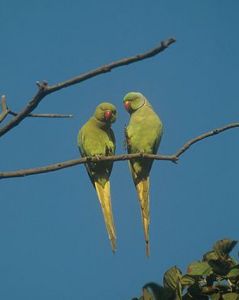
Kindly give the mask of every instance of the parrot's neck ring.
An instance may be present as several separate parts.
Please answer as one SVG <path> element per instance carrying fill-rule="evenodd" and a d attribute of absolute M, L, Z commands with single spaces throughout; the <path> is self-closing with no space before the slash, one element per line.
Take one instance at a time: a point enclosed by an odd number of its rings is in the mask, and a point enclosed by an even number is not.
<path fill-rule="evenodd" d="M 145 99 L 146 98 L 143 98 L 143 102 L 137 109 L 137 110 L 144 106 L 146 102 Z"/>
<path fill-rule="evenodd" d="M 94 116 L 94 119 L 97 125 L 101 128 L 110 128 L 111 127 L 111 123 L 109 122 L 107 122 L 97 119 L 98 118 Z"/>

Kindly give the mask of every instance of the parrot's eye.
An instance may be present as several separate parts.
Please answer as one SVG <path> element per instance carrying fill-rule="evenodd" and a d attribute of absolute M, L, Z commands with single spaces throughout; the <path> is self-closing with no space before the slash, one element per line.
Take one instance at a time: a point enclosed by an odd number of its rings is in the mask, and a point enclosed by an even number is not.
<path fill-rule="evenodd" d="M 125 109 L 128 111 L 130 110 L 130 102 L 129 101 L 125 101 L 124 104 Z"/>
<path fill-rule="evenodd" d="M 105 110 L 104 116 L 106 120 L 109 120 L 112 116 L 112 111 L 111 110 L 107 110 L 106 112 Z"/>

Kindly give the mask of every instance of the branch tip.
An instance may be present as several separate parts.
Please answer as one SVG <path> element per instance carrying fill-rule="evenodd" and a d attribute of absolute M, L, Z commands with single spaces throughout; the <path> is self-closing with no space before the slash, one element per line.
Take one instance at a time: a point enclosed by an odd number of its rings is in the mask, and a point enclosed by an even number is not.
<path fill-rule="evenodd" d="M 171 44 L 176 42 L 176 39 L 172 37 L 173 38 L 170 38 L 161 42 L 160 45 L 164 48 L 166 48 L 171 45 Z"/>
<path fill-rule="evenodd" d="M 4 95 L 2 95 L 1 98 L 1 104 L 2 110 L 6 110 L 7 108 L 6 100 L 6 96 Z"/>
<path fill-rule="evenodd" d="M 46 118 L 72 118 L 73 116 L 73 114 L 66 114 L 48 113 L 36 114 L 30 113 L 26 116 L 29 117 Z M 18 113 L 11 110 L 9 110 L 8 113 L 13 116 L 17 116 L 18 114 Z"/>

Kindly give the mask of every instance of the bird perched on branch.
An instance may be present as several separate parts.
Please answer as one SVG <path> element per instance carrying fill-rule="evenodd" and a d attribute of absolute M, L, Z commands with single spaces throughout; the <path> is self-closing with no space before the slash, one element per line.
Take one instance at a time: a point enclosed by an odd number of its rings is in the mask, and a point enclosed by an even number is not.
<path fill-rule="evenodd" d="M 130 115 L 130 120 L 128 125 L 125 129 L 125 134 L 128 153 L 141 153 L 156 154 L 159 146 L 163 131 L 163 126 L 161 121 L 157 114 L 154 111 L 150 103 L 143 94 L 136 92 L 129 92 L 123 99 L 124 106 Z M 146 246 L 146 253 L 149 257 L 149 229 L 150 217 L 149 194 L 149 175 L 153 161 L 152 159 L 145 159 L 138 158 L 136 159 L 130 159 L 129 166 L 139 199 Z"/>
<path fill-rule="evenodd" d="M 93 116 L 83 125 L 78 134 L 78 145 L 80 152 L 83 157 L 88 156 L 107 156 L 115 154 L 115 139 L 114 134 L 111 128 L 112 123 L 114 123 L 116 119 L 116 107 L 110 103 L 105 102 L 98 105 Z M 88 174 L 97 194 L 103 214 L 106 227 L 111 244 L 113 253 L 116 249 L 116 235 L 111 204 L 110 187 L 109 179 L 113 165 L 113 161 L 103 161 L 99 162 L 90 162 L 85 164 Z"/>

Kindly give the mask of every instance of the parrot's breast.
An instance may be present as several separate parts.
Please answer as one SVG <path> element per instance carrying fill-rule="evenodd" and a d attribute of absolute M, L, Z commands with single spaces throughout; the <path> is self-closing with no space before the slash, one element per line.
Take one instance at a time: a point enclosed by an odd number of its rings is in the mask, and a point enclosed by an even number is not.
<path fill-rule="evenodd" d="M 143 109 L 135 112 L 131 117 L 127 131 L 128 138 L 130 145 L 131 153 L 136 153 L 140 152 L 149 153 L 155 153 L 157 142 L 160 140 L 162 132 L 162 125 L 161 121 L 155 112 L 151 109 L 147 107 L 147 109 Z"/>

